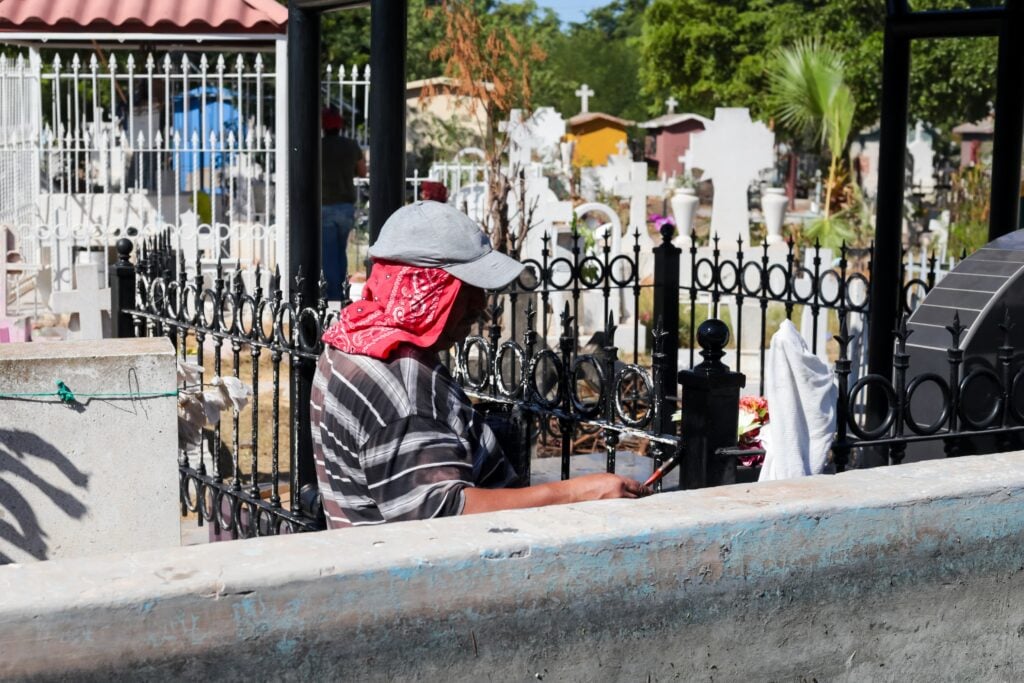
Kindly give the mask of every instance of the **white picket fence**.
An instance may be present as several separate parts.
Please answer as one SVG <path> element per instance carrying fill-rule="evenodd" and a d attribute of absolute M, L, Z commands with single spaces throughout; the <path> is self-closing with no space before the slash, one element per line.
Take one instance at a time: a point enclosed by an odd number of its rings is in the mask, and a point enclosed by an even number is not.
<path fill-rule="evenodd" d="M 276 131 L 286 119 L 287 102 L 275 96 L 278 76 L 274 58 L 256 54 L 147 55 L 140 61 L 134 53 L 95 53 L 42 63 L 35 52 L 13 59 L 0 56 L 0 235 L 7 261 L 20 261 L 19 276 L 38 285 L 31 306 L 44 309 L 50 291 L 69 288 L 73 282 L 72 265 L 83 251 L 107 252 L 91 258 L 105 273 L 116 241 L 124 236 L 134 241 L 166 231 L 186 255 L 187 267 L 210 267 L 220 257 L 245 263 L 277 264 L 284 221 L 283 153 Z M 345 133 L 364 145 L 368 142 L 367 112 L 369 92 L 369 67 L 326 66 L 321 85 L 325 100 L 340 109 L 346 121 Z M 14 292 L 32 290 L 22 282 Z"/>

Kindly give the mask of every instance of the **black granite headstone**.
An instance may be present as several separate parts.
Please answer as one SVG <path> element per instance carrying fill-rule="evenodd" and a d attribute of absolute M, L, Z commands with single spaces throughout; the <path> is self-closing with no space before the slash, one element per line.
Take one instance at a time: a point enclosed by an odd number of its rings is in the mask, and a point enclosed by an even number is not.
<path fill-rule="evenodd" d="M 1024 231 L 1015 231 L 995 240 L 962 261 L 931 290 L 909 319 L 908 328 L 912 332 L 906 344 L 910 357 L 908 380 L 925 373 L 934 373 L 948 380 L 951 368 L 948 351 L 954 339 L 946 327 L 952 325 L 955 314 L 964 328 L 960 344 L 964 360 L 960 376 L 965 377 L 975 369 L 986 368 L 1002 376 L 997 350 L 1004 344 L 1005 336 L 1000 326 L 1007 311 L 1012 323 L 1008 340 L 1014 349 L 1013 373 L 1020 367 L 1024 352 Z M 998 386 L 986 378 L 979 378 L 967 387 L 962 398 L 968 417 L 980 421 L 990 414 L 999 398 Z M 933 423 L 941 411 L 941 392 L 934 386 L 924 385 L 910 403 L 911 413 L 919 424 Z M 906 461 L 942 457 L 943 449 L 940 442 L 908 448 Z M 964 452 L 990 452 L 999 449 L 997 439 L 968 439 L 962 442 Z"/>

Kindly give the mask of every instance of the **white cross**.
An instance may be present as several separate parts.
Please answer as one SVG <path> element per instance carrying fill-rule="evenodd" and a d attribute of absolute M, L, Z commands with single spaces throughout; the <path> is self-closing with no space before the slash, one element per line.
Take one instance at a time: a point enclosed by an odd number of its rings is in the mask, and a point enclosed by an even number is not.
<path fill-rule="evenodd" d="M 749 214 L 747 190 L 751 182 L 757 178 L 760 171 L 773 165 L 774 134 L 761 122 L 753 122 L 746 108 L 716 108 L 715 117 L 706 130 L 691 136 L 686 169 L 702 168 L 702 180 L 714 180 L 711 231 L 725 244 L 735 244 L 739 238 L 749 245 Z"/>
<path fill-rule="evenodd" d="M 69 313 L 78 317 L 77 331 L 72 324 L 68 326 L 75 332 L 73 336 L 79 339 L 103 339 L 105 328 L 109 328 L 111 304 L 111 293 L 109 288 L 101 286 L 99 271 L 95 263 L 80 263 L 75 266 L 76 289 L 69 291 L 56 291 L 51 294 L 50 304 L 53 311 L 59 313 Z"/>
<path fill-rule="evenodd" d="M 585 113 L 589 112 L 589 97 L 594 95 L 595 93 L 585 82 L 580 88 L 575 91 L 575 95 L 581 99 L 581 113 Z"/>
<path fill-rule="evenodd" d="M 678 101 L 673 95 L 664 101 L 668 109 L 667 114 L 674 114 L 676 106 L 680 103 Z"/>

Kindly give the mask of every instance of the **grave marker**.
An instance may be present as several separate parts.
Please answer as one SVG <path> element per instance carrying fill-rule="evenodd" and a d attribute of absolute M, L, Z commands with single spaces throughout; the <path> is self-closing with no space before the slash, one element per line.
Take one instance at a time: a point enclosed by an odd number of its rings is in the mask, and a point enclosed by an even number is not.
<path fill-rule="evenodd" d="M 639 270 L 640 279 L 653 275 L 653 250 L 655 246 L 647 227 L 647 200 L 649 196 L 662 197 L 665 191 L 664 181 L 656 180 L 647 180 L 648 167 L 646 162 L 631 162 L 629 180 L 617 185 L 615 192 L 617 196 L 628 199 L 630 206 L 629 221 L 626 232 L 626 237 L 623 241 L 623 254 L 633 257 L 633 236 L 638 230 L 640 235 L 639 242 L 641 248 Z"/>
<path fill-rule="evenodd" d="M 690 148 L 684 158 L 687 170 L 694 166 L 703 170 L 702 180 L 714 180 L 711 231 L 721 238 L 723 244 L 734 244 L 741 238 L 745 244 L 749 244 L 749 213 L 747 193 L 750 183 L 757 179 L 760 171 L 773 166 L 774 134 L 761 122 L 752 122 L 747 108 L 717 108 L 713 119 L 705 131 L 693 135 Z"/>
<path fill-rule="evenodd" d="M 111 293 L 109 288 L 102 286 L 100 274 L 93 263 L 80 263 L 75 266 L 76 289 L 69 291 L 55 291 L 50 296 L 50 305 L 53 312 L 71 314 L 71 319 L 69 323 L 70 336 L 74 339 L 86 340 L 101 339 L 109 335 L 110 327 Z"/>
<path fill-rule="evenodd" d="M 589 98 L 596 93 L 585 83 L 580 86 L 580 88 L 576 90 L 574 94 L 581 99 L 581 108 L 580 113 L 589 113 Z"/>

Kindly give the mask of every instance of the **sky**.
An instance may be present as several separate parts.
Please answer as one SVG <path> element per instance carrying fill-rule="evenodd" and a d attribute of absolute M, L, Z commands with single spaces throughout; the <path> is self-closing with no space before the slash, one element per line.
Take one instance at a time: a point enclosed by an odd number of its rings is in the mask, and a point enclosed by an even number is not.
<path fill-rule="evenodd" d="M 608 0 L 539 0 L 538 5 L 542 7 L 549 7 L 556 11 L 563 23 L 570 22 L 579 22 L 583 20 L 587 11 L 596 7 L 608 4 Z"/>

